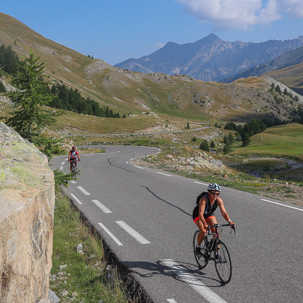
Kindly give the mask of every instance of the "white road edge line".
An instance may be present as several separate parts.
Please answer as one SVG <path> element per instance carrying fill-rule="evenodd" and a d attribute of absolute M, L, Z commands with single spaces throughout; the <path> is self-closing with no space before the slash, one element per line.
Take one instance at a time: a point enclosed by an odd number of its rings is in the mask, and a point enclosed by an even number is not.
<path fill-rule="evenodd" d="M 182 267 L 176 262 L 172 259 L 163 259 L 165 260 L 161 260 L 166 266 L 171 268 L 178 276 L 180 278 L 195 290 L 207 300 L 212 303 L 228 303 L 224 300 L 209 288 L 203 283 L 190 274 Z"/>
<path fill-rule="evenodd" d="M 201 182 L 195 181 L 194 183 L 203 185 L 208 186 L 208 184 Z"/>
<path fill-rule="evenodd" d="M 178 303 L 173 299 L 167 299 L 168 302 L 173 303 Z"/>
<path fill-rule="evenodd" d="M 79 186 L 76 187 L 85 195 L 92 195 L 90 193 L 86 191 L 83 187 Z"/>
<path fill-rule="evenodd" d="M 135 230 L 126 223 L 123 221 L 116 221 L 117 224 L 128 233 L 141 244 L 150 244 L 151 242 L 149 241 L 141 235 Z"/>
<path fill-rule="evenodd" d="M 164 173 L 160 172 L 156 172 L 159 174 L 171 177 L 171 175 Z"/>
<path fill-rule="evenodd" d="M 109 231 L 102 223 L 98 223 L 105 232 L 115 241 L 117 245 L 122 246 L 124 245 Z"/>
<path fill-rule="evenodd" d="M 63 171 L 63 166 L 60 166 L 60 170 Z"/>
<path fill-rule="evenodd" d="M 64 161 L 60 164 L 63 165 L 65 164 L 65 161 Z"/>
<path fill-rule="evenodd" d="M 75 195 L 71 194 L 71 195 L 79 204 L 83 204 L 82 203 Z"/>
<path fill-rule="evenodd" d="M 78 183 L 75 181 L 70 181 L 71 183 L 76 184 Z"/>
<path fill-rule="evenodd" d="M 286 207 L 297 210 L 302 211 L 303 211 L 303 209 L 298 208 L 296 207 L 290 206 L 283 204 L 268 200 L 264 199 L 260 199 L 263 201 L 278 205 Z"/>
<path fill-rule="evenodd" d="M 99 201 L 97 200 L 90 200 L 105 213 L 112 213 L 112 211 L 110 210 L 104 205 Z"/>

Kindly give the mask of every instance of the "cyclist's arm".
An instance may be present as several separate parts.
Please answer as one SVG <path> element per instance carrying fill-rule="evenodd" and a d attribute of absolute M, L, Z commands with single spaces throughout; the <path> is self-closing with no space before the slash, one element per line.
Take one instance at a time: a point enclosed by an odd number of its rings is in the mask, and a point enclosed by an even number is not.
<path fill-rule="evenodd" d="M 231 220 L 226 210 L 222 199 L 218 197 L 218 205 L 220 208 L 221 213 L 224 218 L 230 225 L 234 224 Z"/>
<path fill-rule="evenodd" d="M 80 157 L 78 152 L 77 150 L 76 154 L 78 158 L 78 161 L 80 161 Z"/>
<path fill-rule="evenodd" d="M 204 217 L 205 208 L 207 203 L 207 201 L 206 197 L 202 197 L 199 202 L 199 217 L 201 220 L 204 226 L 207 226 L 208 225 Z"/>

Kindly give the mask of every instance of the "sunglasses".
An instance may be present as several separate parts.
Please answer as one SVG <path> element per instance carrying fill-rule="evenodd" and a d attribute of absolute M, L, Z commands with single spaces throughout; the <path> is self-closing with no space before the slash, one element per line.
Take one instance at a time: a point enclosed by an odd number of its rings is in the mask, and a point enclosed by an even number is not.
<path fill-rule="evenodd" d="M 219 196 L 219 193 L 211 192 L 212 195 Z"/>

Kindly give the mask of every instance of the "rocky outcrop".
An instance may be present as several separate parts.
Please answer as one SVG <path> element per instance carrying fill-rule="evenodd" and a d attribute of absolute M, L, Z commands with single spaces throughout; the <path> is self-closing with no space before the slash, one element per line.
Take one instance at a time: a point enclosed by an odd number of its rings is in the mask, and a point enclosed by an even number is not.
<path fill-rule="evenodd" d="M 49 276 L 52 265 L 52 249 L 55 195 L 54 188 L 54 178 L 53 173 L 49 167 L 47 158 L 33 145 L 21 137 L 13 130 L 0 122 L 0 206 L 1 210 L 0 217 L 0 272 L 1 276 L 0 291 L 0 299 L 2 303 L 48 302 L 49 282 Z"/>

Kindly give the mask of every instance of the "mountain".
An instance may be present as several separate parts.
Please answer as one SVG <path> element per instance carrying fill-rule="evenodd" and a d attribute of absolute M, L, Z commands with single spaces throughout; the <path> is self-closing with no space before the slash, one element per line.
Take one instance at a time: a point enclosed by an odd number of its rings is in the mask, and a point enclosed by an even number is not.
<path fill-rule="evenodd" d="M 180 74 L 184 74 L 194 78 L 206 81 L 219 81 L 237 74 L 254 66 L 262 64 L 271 60 L 286 52 L 303 46 L 303 35 L 296 39 L 283 41 L 271 40 L 260 43 L 249 43 L 237 41 L 233 42 L 224 41 L 213 34 L 210 35 L 194 43 L 189 43 L 180 45 L 172 42 L 167 43 L 164 47 L 149 55 L 138 59 L 129 59 L 123 62 L 116 64 L 115 66 L 134 71 L 145 73 L 164 73 L 169 75 Z"/>
<path fill-rule="evenodd" d="M 17 20 L 7 15 L 0 13 L 0 43 L 10 47 L 21 57 L 27 57 L 31 49 L 46 62 L 45 73 L 49 83 L 61 83 L 72 89 L 77 89 L 83 97 L 88 97 L 122 115 L 132 113 L 131 117 L 141 117 L 140 127 L 148 128 L 151 122 L 155 124 L 161 123 L 156 119 L 152 119 L 152 112 L 157 114 L 153 117 L 162 116 L 163 120 L 176 119 L 174 118 L 199 121 L 245 121 L 255 118 L 275 117 L 283 119 L 292 115 L 293 111 L 297 109 L 299 102 L 294 102 L 289 96 L 279 96 L 279 105 L 276 100 L 275 92 L 270 92 L 271 83 L 262 78 L 256 78 L 242 79 L 230 84 L 209 82 L 194 79 L 185 75 L 176 75 L 172 76 L 159 73 L 140 73 L 112 66 L 100 59 L 96 59 L 79 53 L 44 37 Z M 209 54 L 215 52 L 219 54 L 229 48 L 233 48 L 235 44 L 223 42 L 214 35 L 210 35 L 196 44 L 197 49 L 203 48 L 208 49 Z M 135 120 L 129 119 L 118 119 L 120 124 L 112 121 L 111 128 L 106 130 L 103 123 L 102 129 L 95 129 L 94 121 L 97 117 L 81 117 L 77 119 L 77 128 L 81 128 L 81 122 L 83 118 L 89 126 L 97 132 L 115 131 L 119 125 L 126 131 L 134 127 Z M 65 115 L 60 121 L 60 127 L 67 128 L 72 122 Z M 237 42 L 237 48 L 244 48 L 243 43 Z M 5 112 L 1 107 L 0 116 Z M 176 47 L 172 42 L 168 47 Z M 174 58 L 182 57 L 176 53 Z"/>
<path fill-rule="evenodd" d="M 278 71 L 279 70 L 294 66 L 302 63 L 301 68 L 303 67 L 303 46 L 294 50 L 287 52 L 268 62 L 260 65 L 255 66 L 236 75 L 223 80 L 220 82 L 228 83 L 232 82 L 240 78 L 245 78 L 255 76 L 260 76 L 264 74 L 278 79 L 280 74 L 286 74 L 282 71 Z M 294 83 L 289 83 L 291 88 L 296 91 L 299 87 Z M 294 76 L 294 74 L 289 71 L 293 68 L 287 68 L 287 76 Z M 303 69 L 301 69 L 301 80 L 303 75 Z M 296 83 L 303 87 L 302 80 L 301 83 Z M 272 71 L 276 71 L 275 73 L 268 73 Z M 296 69 L 298 73 L 298 68 L 296 68 Z"/>

